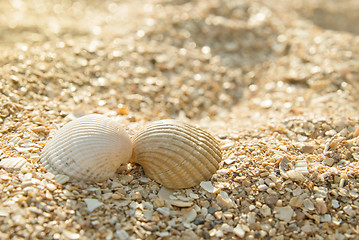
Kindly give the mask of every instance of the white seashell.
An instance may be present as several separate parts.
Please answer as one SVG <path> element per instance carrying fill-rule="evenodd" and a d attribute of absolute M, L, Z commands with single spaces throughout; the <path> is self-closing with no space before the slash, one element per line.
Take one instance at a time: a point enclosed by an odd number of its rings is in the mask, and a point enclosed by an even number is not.
<path fill-rule="evenodd" d="M 118 167 L 129 162 L 132 152 L 132 144 L 129 136 L 119 123 L 105 116 L 97 114 L 91 114 L 72 121 L 68 123 L 55 133 L 54 137 L 47 143 L 42 152 L 41 157 L 41 162 L 46 169 L 55 175 L 65 175 L 80 180 L 87 180 L 95 182 L 103 181 L 113 176 Z"/>
<path fill-rule="evenodd" d="M 134 137 L 133 144 L 133 161 L 141 165 L 148 177 L 160 183 L 167 188 L 172 189 L 188 188 L 200 184 L 202 181 L 207 180 L 217 171 L 221 157 L 221 150 L 216 140 L 208 133 L 200 129 L 178 121 L 169 119 L 155 122 L 149 125 L 142 130 Z"/>

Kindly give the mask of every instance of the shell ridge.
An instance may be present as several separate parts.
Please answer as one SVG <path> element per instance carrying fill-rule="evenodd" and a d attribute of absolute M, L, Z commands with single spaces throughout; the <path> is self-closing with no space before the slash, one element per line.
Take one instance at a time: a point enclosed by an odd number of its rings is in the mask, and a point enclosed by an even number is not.
<path fill-rule="evenodd" d="M 197 147 L 196 142 L 192 141 L 189 142 L 187 142 L 187 144 L 191 143 L 190 144 L 187 149 L 186 147 L 187 152 L 198 154 L 202 156 L 202 157 L 197 159 L 205 166 L 206 166 L 205 161 L 205 159 L 209 160 L 212 165 L 211 169 L 216 170 L 218 165 L 217 161 L 212 161 L 214 160 L 210 157 L 215 153 L 210 152 L 209 148 L 203 148 L 207 151 L 204 154 L 203 151 L 199 151 Z M 173 141 L 171 146 L 173 145 L 177 147 L 181 147 L 187 146 L 184 144 L 176 144 L 177 142 L 182 143 L 181 140 L 175 138 L 179 138 L 179 136 L 176 136 L 171 138 L 172 142 Z M 156 141 L 160 142 L 159 143 L 159 146 L 163 146 L 168 143 L 165 143 L 161 142 L 162 138 L 156 137 L 158 136 L 153 136 L 152 139 L 148 139 L 148 141 L 152 143 Z M 143 140 L 138 146 L 138 148 L 141 148 L 141 145 L 145 145 L 149 143 L 143 139 L 141 140 Z M 180 148 L 179 152 L 179 154 L 181 150 Z M 200 148 L 202 149 L 203 146 Z M 190 138 L 185 138 L 188 139 Z"/>
<path fill-rule="evenodd" d="M 181 154 L 179 155 L 177 154 L 182 152 L 174 152 L 173 149 L 166 147 L 168 148 L 163 148 L 158 151 L 147 152 L 147 151 L 141 154 L 141 156 L 137 156 L 138 159 L 150 159 L 152 160 L 144 161 L 139 161 L 137 162 L 148 168 L 152 168 L 157 169 L 157 167 L 163 165 L 161 166 L 166 165 L 167 167 L 166 171 L 162 171 L 156 170 L 157 174 L 161 174 L 166 173 L 170 171 L 174 168 L 179 168 L 184 165 L 185 162 L 188 162 L 188 158 L 192 156 L 190 154 Z M 188 173 L 189 172 L 193 172 L 193 169 L 197 169 L 194 167 L 197 166 L 196 161 L 197 160 L 192 157 L 194 159 L 191 159 L 190 163 L 191 169 L 187 168 Z M 200 168 L 201 170 L 208 171 L 204 165 L 204 168 Z M 199 176 L 203 175 L 202 171 L 198 171 L 199 175 Z M 162 161 L 154 161 L 154 159 L 162 159 Z M 198 174 L 197 174 L 193 176 L 195 176 L 196 179 L 198 176 Z M 181 159 L 179 162 L 178 159 L 179 156 Z M 177 159 L 174 162 L 173 159 Z M 159 162 L 158 164 L 156 163 Z"/>
<path fill-rule="evenodd" d="M 162 165 L 168 165 L 168 170 L 161 172 L 156 170 L 157 174 L 163 175 L 167 174 L 171 172 L 173 168 L 182 169 L 182 171 L 176 170 L 177 174 L 182 175 L 182 179 L 188 179 L 189 177 L 184 174 L 180 174 L 180 172 L 190 172 L 195 183 L 201 182 L 201 179 L 210 177 L 211 171 L 215 171 L 217 169 L 216 166 L 211 166 L 209 170 L 205 163 L 207 158 L 207 157 L 200 152 L 190 146 L 186 145 L 187 149 L 184 149 L 182 144 L 178 145 L 176 149 L 173 149 L 174 140 L 170 146 L 164 143 L 161 144 L 161 147 L 157 146 L 159 153 L 157 152 L 149 151 L 142 155 L 136 157 L 138 158 L 137 162 L 143 165 L 144 168 L 158 168 L 157 164 L 154 164 L 155 160 L 153 159 L 162 159 Z M 146 160 L 142 159 L 152 159 L 152 161 Z M 188 180 L 185 185 L 189 185 Z M 167 153 L 171 150 L 171 154 Z M 177 161 L 173 161 L 174 158 Z M 167 164 L 171 162 L 171 165 Z"/>

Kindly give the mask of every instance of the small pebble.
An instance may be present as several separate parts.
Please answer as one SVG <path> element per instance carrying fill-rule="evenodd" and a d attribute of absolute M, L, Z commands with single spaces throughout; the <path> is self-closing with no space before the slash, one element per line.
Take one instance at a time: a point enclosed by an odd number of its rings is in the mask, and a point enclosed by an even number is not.
<path fill-rule="evenodd" d="M 198 218 L 194 220 L 194 224 L 197 225 L 201 225 L 205 223 L 205 220 L 200 218 Z"/>
<path fill-rule="evenodd" d="M 211 207 L 208 208 L 208 213 L 210 214 L 214 214 L 215 212 L 215 208 L 211 206 Z"/>
<path fill-rule="evenodd" d="M 313 153 L 313 152 L 315 149 L 313 146 L 309 145 L 304 145 L 301 149 L 302 152 L 305 153 Z"/>
<path fill-rule="evenodd" d="M 88 212 L 91 212 L 97 208 L 105 204 L 101 202 L 96 199 L 91 199 L 87 198 L 89 199 L 84 199 L 85 203 L 86 203 Z"/>
<path fill-rule="evenodd" d="M 244 238 L 245 234 L 245 232 L 240 224 L 239 224 L 233 229 L 233 233 L 237 236 L 241 238 Z"/>
<path fill-rule="evenodd" d="M 287 207 L 275 207 L 274 210 L 275 212 L 276 210 L 277 214 L 275 214 L 275 217 L 281 220 L 282 220 L 287 223 L 291 220 L 294 213 L 293 209 L 289 206 L 285 206 Z"/>
<path fill-rule="evenodd" d="M 339 201 L 334 199 L 330 202 L 332 202 L 332 207 L 336 209 L 340 207 Z"/>
<path fill-rule="evenodd" d="M 184 211 L 185 213 L 184 212 L 185 221 L 188 222 L 192 222 L 196 219 L 197 215 L 197 213 L 195 209 L 191 209 L 190 211 Z"/>
<path fill-rule="evenodd" d="M 56 183 L 61 184 L 63 184 L 69 181 L 70 179 L 70 177 L 66 175 L 56 175 L 55 178 Z"/>
<path fill-rule="evenodd" d="M 310 199 L 306 199 L 303 201 L 304 207 L 308 210 L 314 210 L 315 208 L 313 203 Z"/>
<path fill-rule="evenodd" d="M 160 207 L 162 208 L 157 208 L 157 211 L 163 215 L 164 217 L 168 217 L 170 214 L 170 209 L 167 207 Z"/>
<path fill-rule="evenodd" d="M 302 173 L 297 170 L 290 170 L 286 172 L 287 175 L 289 179 L 294 180 L 300 182 L 306 181 L 305 180 L 305 178 Z"/>
<path fill-rule="evenodd" d="M 168 200 L 169 203 L 174 206 L 181 207 L 191 207 L 193 204 L 193 202 L 184 201 L 178 200 Z"/>
<path fill-rule="evenodd" d="M 11 158 L 6 158 L 1 160 L 0 163 L 0 168 L 3 168 L 8 172 L 20 171 L 21 169 L 26 167 L 28 164 L 26 159 L 22 157 L 9 157 Z"/>
<path fill-rule="evenodd" d="M 350 217 L 354 217 L 355 216 L 355 212 L 352 207 L 353 206 L 347 205 L 343 207 L 344 212 L 350 216 Z"/>
<path fill-rule="evenodd" d="M 333 158 L 324 158 L 323 163 L 328 166 L 333 166 L 333 165 L 335 161 Z"/>
<path fill-rule="evenodd" d="M 216 200 L 217 198 L 217 203 L 223 208 L 229 208 L 233 207 L 233 202 L 226 192 L 224 191 L 220 191 L 219 195 L 218 193 Z"/>
<path fill-rule="evenodd" d="M 219 190 L 215 188 L 210 181 L 202 181 L 200 184 L 201 187 L 205 190 L 210 193 L 214 193 L 218 191 Z"/>
<path fill-rule="evenodd" d="M 62 231 L 63 236 L 64 236 L 68 239 L 74 240 L 79 239 L 80 239 L 81 235 L 77 233 L 69 231 L 65 229 L 65 230 Z"/>

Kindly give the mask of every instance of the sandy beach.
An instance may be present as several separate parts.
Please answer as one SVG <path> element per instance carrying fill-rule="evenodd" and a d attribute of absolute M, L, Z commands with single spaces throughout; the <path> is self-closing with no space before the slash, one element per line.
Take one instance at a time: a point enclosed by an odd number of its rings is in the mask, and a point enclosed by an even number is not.
<path fill-rule="evenodd" d="M 359 239 L 359 24 L 359 0 L 296 0 L 292 1 L 278 0 L 135 0 L 131 1 L 5 0 L 0 3 L 0 239 L 191 239 L 330 239 Z M 145 125 L 157 120 L 171 118 L 202 128 L 214 136 L 219 143 L 223 154 L 218 171 L 204 184 L 181 190 L 169 190 L 147 177 L 140 165 L 130 163 L 119 168 L 115 177 L 99 183 L 88 183 L 53 175 L 42 166 L 40 159 L 42 149 L 60 128 L 72 120 L 91 113 L 103 114 L 119 122 L 132 138 Z"/>

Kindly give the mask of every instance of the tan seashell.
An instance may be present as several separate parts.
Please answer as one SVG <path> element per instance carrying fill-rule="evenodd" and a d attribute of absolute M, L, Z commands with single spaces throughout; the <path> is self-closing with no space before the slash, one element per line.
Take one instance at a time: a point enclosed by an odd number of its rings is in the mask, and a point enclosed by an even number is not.
<path fill-rule="evenodd" d="M 207 180 L 217 171 L 221 157 L 221 150 L 216 140 L 208 133 L 203 130 L 175 120 L 168 119 L 155 122 L 147 126 L 136 135 L 133 140 L 133 162 L 140 164 L 144 169 L 146 175 L 152 179 L 158 182 L 167 188 L 172 189 L 188 188 L 197 185 L 202 181 Z"/>
<path fill-rule="evenodd" d="M 132 144 L 129 136 L 119 123 L 105 116 L 97 114 L 92 114 L 74 120 L 63 126 L 46 145 L 43 150 L 41 156 L 41 162 L 48 171 L 56 175 L 61 174 L 80 180 L 87 180 L 95 182 L 103 181 L 113 176 L 117 169 L 121 164 L 125 164 L 129 162 L 132 152 Z"/>

